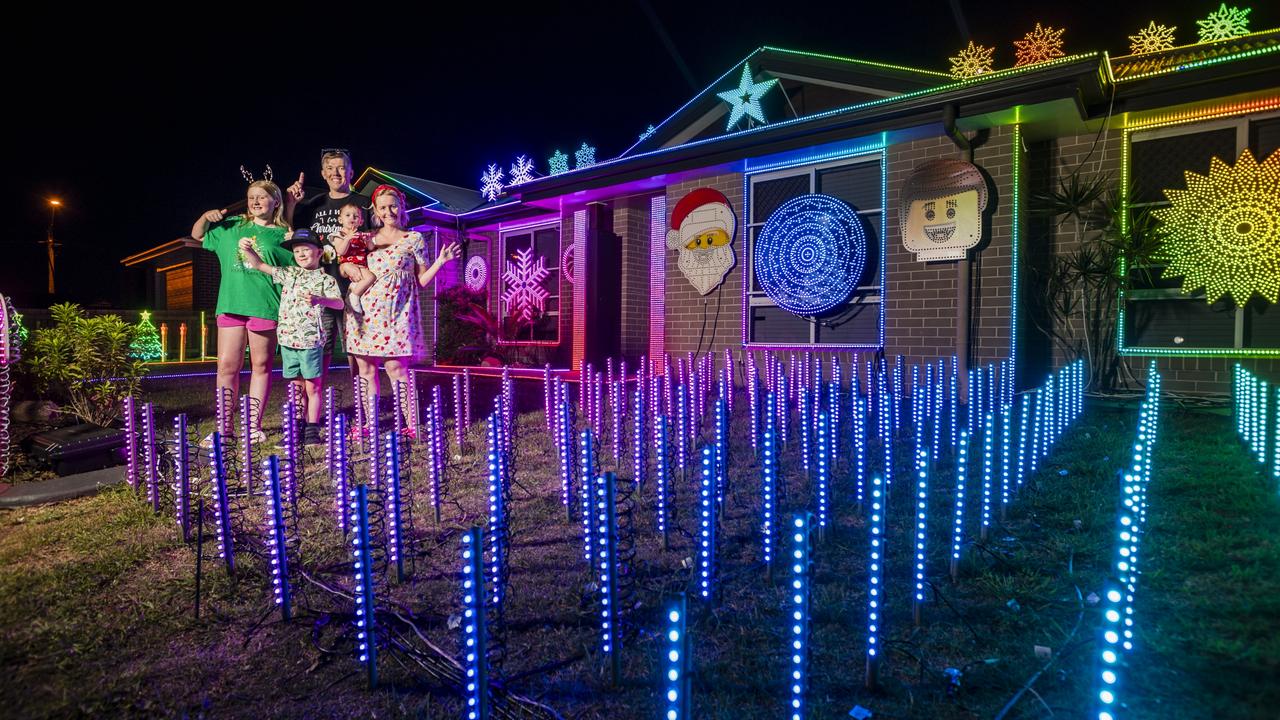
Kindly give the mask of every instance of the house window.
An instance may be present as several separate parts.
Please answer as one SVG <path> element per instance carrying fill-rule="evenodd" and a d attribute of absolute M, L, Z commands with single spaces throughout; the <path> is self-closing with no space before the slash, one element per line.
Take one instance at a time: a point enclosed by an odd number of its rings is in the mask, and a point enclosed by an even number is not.
<path fill-rule="evenodd" d="M 509 344 L 559 345 L 561 229 L 559 221 L 547 224 L 501 232 L 499 245 L 501 254 L 498 266 L 491 269 L 499 278 L 498 306 L 504 329 L 502 342 Z"/>
<path fill-rule="evenodd" d="M 1164 277 L 1162 265 L 1138 265 L 1127 268 L 1131 286 L 1123 298 L 1122 351 L 1132 353 L 1198 351 L 1227 354 L 1280 349 L 1280 309 L 1255 295 L 1239 306 L 1229 295 L 1209 304 L 1202 289 L 1183 295 L 1181 276 Z M 1185 171 L 1207 176 L 1213 157 L 1233 165 L 1246 147 L 1260 161 L 1280 147 L 1280 114 L 1274 114 L 1186 124 L 1129 134 L 1129 217 L 1171 206 L 1163 190 L 1186 188 Z"/>
<path fill-rule="evenodd" d="M 750 175 L 747 202 L 747 247 L 745 255 L 748 284 L 744 322 L 745 342 L 757 346 L 810 346 L 830 348 L 851 347 L 870 348 L 882 346 L 881 297 L 882 233 L 884 222 L 883 154 L 877 153 L 836 162 L 797 167 L 779 171 Z M 842 200 L 854 209 L 863 222 L 868 240 L 866 267 L 859 286 L 846 302 L 819 316 L 800 316 L 778 307 L 757 282 L 752 261 L 752 245 L 772 213 L 786 201 L 810 193 L 828 195 Z"/>

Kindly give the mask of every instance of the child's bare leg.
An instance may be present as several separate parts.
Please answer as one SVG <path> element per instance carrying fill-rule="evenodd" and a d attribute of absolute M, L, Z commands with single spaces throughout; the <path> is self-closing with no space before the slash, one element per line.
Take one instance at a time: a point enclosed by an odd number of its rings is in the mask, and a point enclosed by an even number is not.
<path fill-rule="evenodd" d="M 304 379 L 303 382 L 307 406 L 306 415 L 306 423 L 313 425 L 318 425 L 320 421 L 321 400 L 322 392 L 322 384 L 320 379 Z"/>
<path fill-rule="evenodd" d="M 349 290 L 350 294 L 360 296 L 376 281 L 377 277 L 367 267 L 355 266 L 358 277 L 351 285 Z"/>

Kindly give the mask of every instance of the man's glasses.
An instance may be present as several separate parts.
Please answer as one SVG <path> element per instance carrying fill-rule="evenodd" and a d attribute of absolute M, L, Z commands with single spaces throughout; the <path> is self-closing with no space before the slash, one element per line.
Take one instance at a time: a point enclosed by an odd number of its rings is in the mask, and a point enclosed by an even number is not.
<path fill-rule="evenodd" d="M 338 155 L 349 156 L 349 150 L 342 148 L 325 148 L 321 150 L 322 159 L 329 156 Z"/>

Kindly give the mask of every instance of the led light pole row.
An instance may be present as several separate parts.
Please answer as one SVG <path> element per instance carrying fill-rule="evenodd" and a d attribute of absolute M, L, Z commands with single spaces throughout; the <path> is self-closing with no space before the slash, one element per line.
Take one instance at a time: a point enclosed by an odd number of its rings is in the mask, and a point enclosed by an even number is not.
<path fill-rule="evenodd" d="M 288 622 L 291 618 L 291 594 L 289 578 L 287 544 L 287 529 L 283 507 L 281 484 L 280 457 L 271 454 L 264 463 L 264 477 L 267 487 L 267 498 L 266 515 L 267 537 L 270 550 L 271 575 L 273 587 L 273 602 L 280 607 L 282 620 Z"/>

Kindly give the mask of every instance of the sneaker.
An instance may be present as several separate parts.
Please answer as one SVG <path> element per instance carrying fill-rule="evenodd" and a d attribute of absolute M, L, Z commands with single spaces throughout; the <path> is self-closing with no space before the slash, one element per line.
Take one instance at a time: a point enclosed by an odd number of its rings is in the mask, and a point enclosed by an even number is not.
<path fill-rule="evenodd" d="M 315 425 L 307 424 L 302 433 L 302 444 L 305 446 L 312 446 L 324 444 L 324 441 L 321 435 L 321 429 L 319 425 Z"/>
<path fill-rule="evenodd" d="M 363 310 L 360 295 L 352 294 L 348 296 L 348 303 L 352 311 L 356 314 L 363 315 Z"/>

